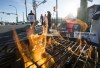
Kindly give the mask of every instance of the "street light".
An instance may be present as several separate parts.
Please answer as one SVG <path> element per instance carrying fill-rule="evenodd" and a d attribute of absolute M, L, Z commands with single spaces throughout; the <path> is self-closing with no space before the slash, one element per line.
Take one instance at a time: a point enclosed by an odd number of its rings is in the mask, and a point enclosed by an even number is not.
<path fill-rule="evenodd" d="M 26 16 L 26 23 L 27 21 L 27 4 L 26 0 L 25 0 L 25 4 Z"/>
<path fill-rule="evenodd" d="M 25 23 L 24 14 L 24 12 L 22 12 L 23 14 L 23 23 Z"/>
<path fill-rule="evenodd" d="M 8 5 L 14 7 L 16 11 L 16 21 L 18 24 L 18 17 L 17 8 L 15 6 L 11 5 Z"/>
<path fill-rule="evenodd" d="M 56 26 L 58 22 L 58 0 L 56 0 Z"/>

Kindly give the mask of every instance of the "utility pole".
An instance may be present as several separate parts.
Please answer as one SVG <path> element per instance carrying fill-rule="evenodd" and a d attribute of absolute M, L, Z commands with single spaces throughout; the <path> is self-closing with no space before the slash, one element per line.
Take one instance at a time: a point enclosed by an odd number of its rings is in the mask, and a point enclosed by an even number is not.
<path fill-rule="evenodd" d="M 83 21 L 86 22 L 87 22 L 88 18 L 88 16 L 87 5 L 87 3 L 88 5 L 87 0 L 81 0 L 80 3 L 80 7 L 78 11 L 78 18 Z"/>
<path fill-rule="evenodd" d="M 87 22 L 88 15 L 87 6 L 88 2 L 87 4 L 87 0 L 81 0 L 81 6 L 80 4 L 82 12 L 81 15 L 82 13 L 82 18 L 81 19 L 85 22 Z"/>
<path fill-rule="evenodd" d="M 56 0 L 56 25 L 57 27 L 58 19 L 58 0 Z"/>
<path fill-rule="evenodd" d="M 37 20 L 36 17 L 36 9 L 37 3 L 36 5 L 36 0 L 33 0 L 33 11 L 35 11 L 35 20 Z"/>
<path fill-rule="evenodd" d="M 24 16 L 24 12 L 22 12 L 23 14 L 23 22 L 25 22 Z"/>
<path fill-rule="evenodd" d="M 16 23 L 18 23 L 18 17 L 17 8 L 15 6 L 11 5 L 8 5 L 14 7 L 16 11 Z"/>
<path fill-rule="evenodd" d="M 80 0 L 80 8 L 78 9 L 78 13 L 77 14 L 79 15 L 77 15 L 79 19 L 85 22 L 88 22 L 88 8 L 87 10 L 88 1 L 91 2 L 93 2 L 93 0 Z"/>
<path fill-rule="evenodd" d="M 26 0 L 25 0 L 25 4 L 26 16 L 26 23 L 27 21 L 27 7 Z"/>
<path fill-rule="evenodd" d="M 37 20 L 37 14 L 36 16 L 37 12 L 36 14 L 36 8 L 40 5 L 46 3 L 46 0 L 44 0 L 38 4 L 36 3 L 37 1 L 36 0 L 32 0 L 33 2 L 33 9 L 35 12 L 35 20 Z"/>
<path fill-rule="evenodd" d="M 1 18 L 1 23 L 2 21 L 2 16 Z"/>

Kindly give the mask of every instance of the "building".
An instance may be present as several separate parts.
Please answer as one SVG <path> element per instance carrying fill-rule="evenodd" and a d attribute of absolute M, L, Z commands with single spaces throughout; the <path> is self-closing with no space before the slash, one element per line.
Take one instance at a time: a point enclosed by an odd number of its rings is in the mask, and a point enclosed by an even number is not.
<path fill-rule="evenodd" d="M 100 7 L 100 5 L 94 5 L 96 4 L 93 5 L 89 7 L 88 8 L 88 22 L 91 22 L 92 18 L 98 7 Z"/>
<path fill-rule="evenodd" d="M 91 24 L 90 32 L 96 34 L 94 35 L 98 37 L 93 39 L 97 40 L 96 39 L 98 40 L 95 42 L 100 44 L 100 5 L 93 5 L 89 7 L 88 10 L 88 22 L 92 23 Z"/>

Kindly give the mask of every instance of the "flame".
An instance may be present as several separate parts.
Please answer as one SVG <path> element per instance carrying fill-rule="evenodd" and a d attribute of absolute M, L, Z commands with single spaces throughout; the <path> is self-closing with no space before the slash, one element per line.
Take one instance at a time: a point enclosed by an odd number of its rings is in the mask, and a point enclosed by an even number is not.
<path fill-rule="evenodd" d="M 18 49 L 21 55 L 24 60 L 25 66 L 25 68 L 29 67 L 30 68 L 38 68 L 40 66 L 43 68 L 49 68 L 51 64 L 52 65 L 54 63 L 54 59 L 50 57 L 52 56 L 47 53 L 46 52 L 45 50 L 47 42 L 47 37 L 48 27 L 47 23 L 48 25 L 48 21 L 46 18 L 46 26 L 41 27 L 43 28 L 43 32 L 42 35 L 34 34 L 34 24 L 28 29 L 26 33 L 27 33 L 27 37 L 29 41 L 29 45 L 27 45 L 23 42 L 20 42 L 20 39 L 19 39 L 17 34 L 16 31 L 13 31 L 14 37 L 14 39 L 16 43 Z M 49 62 L 48 61 L 49 58 L 51 58 Z"/>
<path fill-rule="evenodd" d="M 93 49 L 92 44 L 89 49 L 89 57 L 91 60 L 92 54 Z"/>
<path fill-rule="evenodd" d="M 25 68 L 40 68 L 38 67 L 45 68 L 50 68 L 54 63 L 55 62 L 53 56 L 52 56 L 45 51 L 46 47 L 50 46 L 53 52 L 54 48 L 52 44 L 53 43 L 64 47 L 62 43 L 58 42 L 60 41 L 58 40 L 69 41 L 69 37 L 67 40 L 62 37 L 59 32 L 57 32 L 58 36 L 59 37 L 55 39 L 53 36 L 53 33 L 52 33 L 50 38 L 48 39 L 47 40 L 48 26 L 48 21 L 46 18 L 46 25 L 44 26 L 42 26 L 43 33 L 41 35 L 35 34 L 34 29 L 34 24 L 28 29 L 26 33 L 27 33 L 27 37 L 29 42 L 29 44 L 25 44 L 22 40 L 21 42 L 20 39 L 19 39 L 17 34 L 15 30 L 13 30 L 13 32 L 14 36 L 13 36 L 17 47 L 21 55 L 21 56 L 24 60 Z M 81 39 L 82 33 L 80 32 L 78 39 L 79 46 L 78 47 L 76 51 L 75 52 L 72 50 L 74 49 L 69 46 L 67 49 L 68 51 L 77 56 L 81 53 L 82 47 L 85 46 L 81 44 L 83 44 Z M 91 54 L 93 49 L 92 46 L 88 46 L 88 49 L 86 50 L 84 50 L 84 56 L 90 55 L 89 56 L 90 60 L 91 58 Z M 84 42 L 87 46 L 87 42 L 85 41 Z M 59 68 L 59 65 L 58 66 Z"/>
<path fill-rule="evenodd" d="M 82 47 L 82 39 L 81 41 L 82 37 L 82 32 L 80 32 L 78 37 L 77 40 L 78 44 L 79 42 L 79 47 L 77 53 L 78 55 L 81 51 Z"/>
<path fill-rule="evenodd" d="M 52 49 L 53 50 L 52 42 L 53 40 L 51 36 L 48 40 L 47 47 L 50 46 Z"/>
<path fill-rule="evenodd" d="M 25 62 L 28 62 L 25 64 L 25 67 L 27 67 L 27 64 L 29 65 L 29 64 L 32 64 L 32 63 L 30 63 L 31 61 L 30 58 L 28 58 L 28 55 L 26 53 L 28 53 L 29 52 L 25 46 L 27 45 L 22 45 L 22 43 L 20 41 L 17 34 L 16 31 L 13 31 L 13 34 L 14 34 L 14 40 L 15 40 L 18 49 L 23 59 L 24 59 L 24 64 Z M 30 55 L 30 54 L 29 55 Z"/>
<path fill-rule="evenodd" d="M 61 35 L 59 31 L 58 34 L 58 35 L 61 40 L 65 40 Z"/>
<path fill-rule="evenodd" d="M 82 46 L 82 40 L 81 42 L 82 36 L 82 32 L 79 32 L 79 35 L 77 40 L 78 40 L 80 48 L 79 46 L 80 51 L 82 47 L 81 44 Z"/>
<path fill-rule="evenodd" d="M 78 40 L 79 44 L 79 48 L 76 54 L 79 54 L 81 51 L 83 46 L 86 45 L 86 49 L 84 51 L 84 55 L 87 59 L 87 57 L 91 59 L 92 55 L 93 48 L 92 45 L 88 45 L 87 41 L 85 39 L 82 43 L 82 32 L 80 32 L 79 35 Z M 82 45 L 83 44 L 85 45 Z"/>
<path fill-rule="evenodd" d="M 81 31 L 85 31 L 86 30 L 88 26 L 87 26 L 86 22 L 83 21 L 79 19 L 77 19 L 75 24 L 79 24 L 81 27 Z"/>

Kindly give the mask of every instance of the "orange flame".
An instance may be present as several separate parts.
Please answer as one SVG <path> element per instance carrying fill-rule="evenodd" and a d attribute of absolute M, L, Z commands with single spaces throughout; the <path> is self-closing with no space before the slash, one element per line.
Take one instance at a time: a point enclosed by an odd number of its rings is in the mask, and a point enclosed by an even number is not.
<path fill-rule="evenodd" d="M 17 45 L 19 51 L 24 60 L 25 66 L 25 68 L 29 67 L 30 68 L 38 68 L 38 66 L 41 66 L 43 68 L 47 68 L 54 63 L 54 59 L 52 57 L 51 60 L 48 62 L 47 62 L 48 60 L 51 56 L 52 55 L 47 54 L 45 50 L 47 42 L 47 37 L 46 39 L 47 35 L 48 25 L 47 26 L 48 22 L 48 21 L 46 18 L 46 26 L 44 27 L 43 25 L 43 31 L 42 35 L 34 34 L 34 23 L 27 31 L 27 37 L 29 41 L 29 45 L 27 45 L 23 42 L 20 42 L 20 41 L 16 32 L 17 31 L 13 31 L 15 41 Z M 45 63 L 46 61 L 47 63 Z M 25 63 L 26 62 L 28 63 Z"/>
<path fill-rule="evenodd" d="M 80 53 L 82 48 L 82 39 L 81 41 L 82 37 L 82 32 L 80 32 L 78 37 L 77 41 L 79 44 L 79 48 L 77 52 L 78 53 Z"/>

